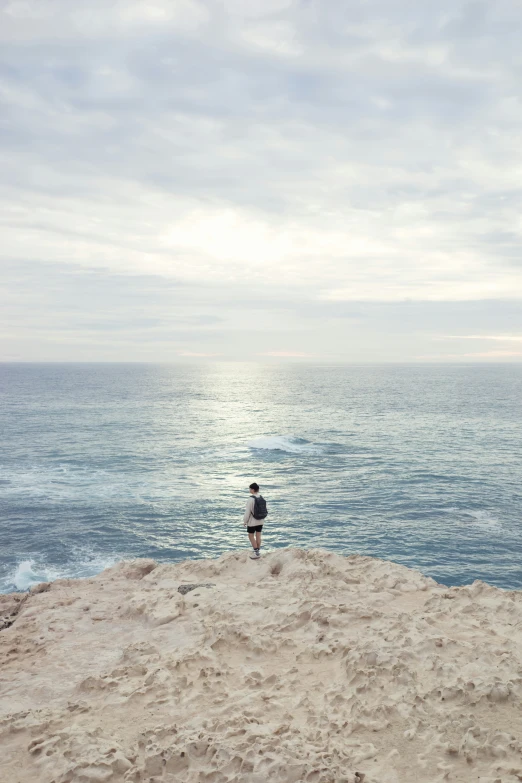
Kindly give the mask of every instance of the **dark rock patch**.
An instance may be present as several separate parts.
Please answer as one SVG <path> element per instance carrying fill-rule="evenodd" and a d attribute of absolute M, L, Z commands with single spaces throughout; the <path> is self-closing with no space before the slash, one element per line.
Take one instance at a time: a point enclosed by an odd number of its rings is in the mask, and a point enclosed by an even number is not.
<path fill-rule="evenodd" d="M 183 584 L 178 587 L 178 592 L 184 595 L 198 588 L 210 588 L 215 586 L 215 583 L 200 583 L 198 584 Z"/>
<path fill-rule="evenodd" d="M 4 630 L 12 626 L 18 614 L 29 598 L 29 593 L 12 593 L 8 594 L 0 595 L 0 631 Z"/>

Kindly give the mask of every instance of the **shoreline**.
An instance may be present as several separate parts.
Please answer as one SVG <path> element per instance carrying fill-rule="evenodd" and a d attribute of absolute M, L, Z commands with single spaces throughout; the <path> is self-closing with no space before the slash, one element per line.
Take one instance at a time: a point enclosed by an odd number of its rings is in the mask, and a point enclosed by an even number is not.
<path fill-rule="evenodd" d="M 271 551 L 256 562 L 244 550 L 209 559 L 161 565 L 150 560 L 123 561 L 93 577 L 44 583 L 28 592 L 0 594 L 0 616 L 9 618 L 0 634 L 0 743 L 6 779 L 22 783 L 72 783 L 79 781 L 198 783 L 202 780 L 245 783 L 307 781 L 311 783 L 433 783 L 447 780 L 513 783 L 522 780 L 522 591 L 506 590 L 479 582 L 450 589 L 403 565 L 358 555 L 341 556 L 325 550 L 288 548 Z"/>
<path fill-rule="evenodd" d="M 150 560 L 161 566 L 177 566 L 185 562 L 214 561 L 233 552 L 247 551 L 249 544 L 245 544 L 246 549 L 228 549 L 217 555 L 206 555 L 199 553 L 187 558 L 179 559 L 172 559 L 168 556 L 163 559 L 157 559 L 149 556 L 139 557 L 109 553 L 94 556 L 92 561 L 83 560 L 73 565 L 64 565 L 61 569 L 55 565 L 49 565 L 44 562 L 38 565 L 36 555 L 18 561 L 15 571 L 14 581 L 10 583 L 9 589 L 0 589 L 0 597 L 17 593 L 26 594 L 43 582 L 52 584 L 54 581 L 83 580 L 95 578 L 110 568 L 122 562 L 132 562 L 143 559 Z M 465 587 L 479 581 L 506 592 L 522 592 L 522 588 L 516 586 L 496 584 L 491 579 L 478 575 L 465 582 L 458 580 L 455 584 L 451 579 L 451 574 L 447 574 L 446 579 L 423 572 L 417 564 L 400 562 L 392 558 L 384 558 L 377 555 L 354 552 L 347 554 L 335 548 L 327 548 L 323 546 L 298 547 L 304 551 L 313 551 L 317 549 L 343 558 L 355 555 L 380 562 L 388 562 L 421 573 L 425 578 L 432 579 L 447 589 L 455 587 Z M 298 549 L 291 544 L 283 546 L 273 546 L 269 543 L 263 545 L 264 556 L 279 554 L 291 549 Z M 98 563 L 93 569 L 93 561 Z"/>

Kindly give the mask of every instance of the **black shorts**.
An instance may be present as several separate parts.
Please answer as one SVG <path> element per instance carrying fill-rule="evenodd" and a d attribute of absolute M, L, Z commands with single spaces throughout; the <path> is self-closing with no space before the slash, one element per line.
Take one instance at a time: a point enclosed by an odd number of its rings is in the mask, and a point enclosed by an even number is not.
<path fill-rule="evenodd" d="M 252 526 L 247 526 L 247 532 L 250 534 L 256 532 L 261 532 L 263 527 L 263 523 L 258 525 Z"/>

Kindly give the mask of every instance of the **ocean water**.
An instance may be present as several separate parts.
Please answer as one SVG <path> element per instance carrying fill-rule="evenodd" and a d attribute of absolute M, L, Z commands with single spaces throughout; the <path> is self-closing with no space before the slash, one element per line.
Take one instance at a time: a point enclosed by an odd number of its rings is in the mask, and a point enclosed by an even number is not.
<path fill-rule="evenodd" d="M 249 544 L 241 520 L 250 482 L 258 480 L 269 507 L 264 540 L 266 550 L 287 546 L 322 547 L 344 554 L 358 553 L 389 559 L 418 569 L 445 584 L 457 585 L 481 579 L 504 588 L 522 588 L 522 365 L 331 366 L 236 364 L 199 365 L 78 364 L 74 365 L 1 364 L 0 371 L 0 591 L 23 590 L 39 580 L 92 575 L 123 557 L 151 557 L 159 561 L 216 556 Z"/>

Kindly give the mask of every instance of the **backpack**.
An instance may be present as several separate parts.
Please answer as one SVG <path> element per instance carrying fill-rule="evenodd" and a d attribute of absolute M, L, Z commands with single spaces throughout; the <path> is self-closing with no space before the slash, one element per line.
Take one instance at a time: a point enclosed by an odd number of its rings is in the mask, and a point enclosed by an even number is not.
<path fill-rule="evenodd" d="M 254 506 L 253 510 L 252 515 L 256 520 L 261 520 L 265 518 L 268 514 L 266 502 L 262 496 L 256 497 L 254 495 Z"/>

